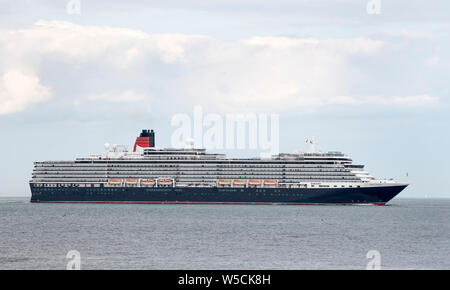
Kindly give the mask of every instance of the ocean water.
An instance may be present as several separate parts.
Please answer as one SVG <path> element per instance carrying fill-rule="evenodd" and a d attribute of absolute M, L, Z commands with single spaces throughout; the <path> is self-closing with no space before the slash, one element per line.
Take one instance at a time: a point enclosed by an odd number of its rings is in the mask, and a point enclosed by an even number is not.
<path fill-rule="evenodd" d="M 395 199 L 387 206 L 307 206 L 249 205 L 145 205 L 93 204 L 32 204 L 25 198 L 0 198 L 0 269 L 65 269 L 69 260 L 65 256 L 71 249 L 80 252 L 81 269 L 364 269 L 371 260 L 365 256 L 369 250 L 379 251 L 381 269 L 450 269 L 450 200 L 416 199 Z"/>

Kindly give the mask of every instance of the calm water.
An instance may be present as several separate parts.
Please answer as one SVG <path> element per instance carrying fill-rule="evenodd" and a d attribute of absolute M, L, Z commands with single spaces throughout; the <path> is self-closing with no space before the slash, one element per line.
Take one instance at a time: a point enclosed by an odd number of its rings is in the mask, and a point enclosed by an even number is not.
<path fill-rule="evenodd" d="M 409 200 L 401 199 L 393 200 L 389 206 L 274 206 L 230 205 L 134 205 L 30 204 L 27 199 L 0 198 L 0 269 L 65 269 L 67 261 L 66 255 L 69 250 L 76 250 L 81 253 L 81 269 L 365 269 L 368 261 L 365 254 L 370 250 L 377 250 L 381 253 L 381 269 L 450 269 L 450 200 Z"/>

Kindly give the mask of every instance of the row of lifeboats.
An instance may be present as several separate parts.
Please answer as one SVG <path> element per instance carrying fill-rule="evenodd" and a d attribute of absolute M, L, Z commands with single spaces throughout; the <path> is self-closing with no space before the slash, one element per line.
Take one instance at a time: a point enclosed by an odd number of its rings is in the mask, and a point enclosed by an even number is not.
<path fill-rule="evenodd" d="M 113 184 L 124 184 L 122 183 L 129 184 L 140 184 L 138 183 L 145 185 L 152 185 L 156 184 L 156 181 L 159 184 L 173 184 L 174 180 L 172 179 L 167 179 L 161 178 L 163 179 L 110 179 L 109 178 L 108 183 Z"/>
<path fill-rule="evenodd" d="M 114 184 L 119 185 L 124 184 L 134 184 L 153 185 L 157 183 L 162 185 L 167 184 L 165 185 L 173 184 L 174 180 L 169 178 L 162 178 L 158 179 L 109 179 L 108 182 L 110 184 Z M 217 181 L 219 185 L 277 185 L 279 181 L 275 180 L 242 180 L 244 179 L 236 180 L 226 180 L 222 179 Z"/>
<path fill-rule="evenodd" d="M 225 180 L 221 179 L 223 180 L 218 180 L 218 184 L 221 185 L 229 185 L 233 184 L 238 185 L 247 185 L 245 184 L 252 185 L 263 185 L 261 184 L 268 185 L 277 185 L 279 181 L 275 180 Z"/>

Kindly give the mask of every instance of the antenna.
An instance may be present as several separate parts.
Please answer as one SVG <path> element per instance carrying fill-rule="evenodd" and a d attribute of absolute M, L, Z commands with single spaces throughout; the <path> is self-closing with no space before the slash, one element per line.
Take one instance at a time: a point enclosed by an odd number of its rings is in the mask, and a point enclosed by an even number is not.
<path fill-rule="evenodd" d="M 310 144 L 309 153 L 314 153 L 316 152 L 315 147 L 316 143 L 314 135 L 309 141 Z"/>

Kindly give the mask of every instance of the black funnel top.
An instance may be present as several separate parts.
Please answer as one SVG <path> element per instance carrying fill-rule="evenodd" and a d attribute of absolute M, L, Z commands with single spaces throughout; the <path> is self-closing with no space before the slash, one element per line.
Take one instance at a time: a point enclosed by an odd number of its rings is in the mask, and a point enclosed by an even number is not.
<path fill-rule="evenodd" d="M 150 145 L 150 147 L 155 147 L 155 134 L 154 130 L 143 129 L 139 137 L 149 137 Z"/>

